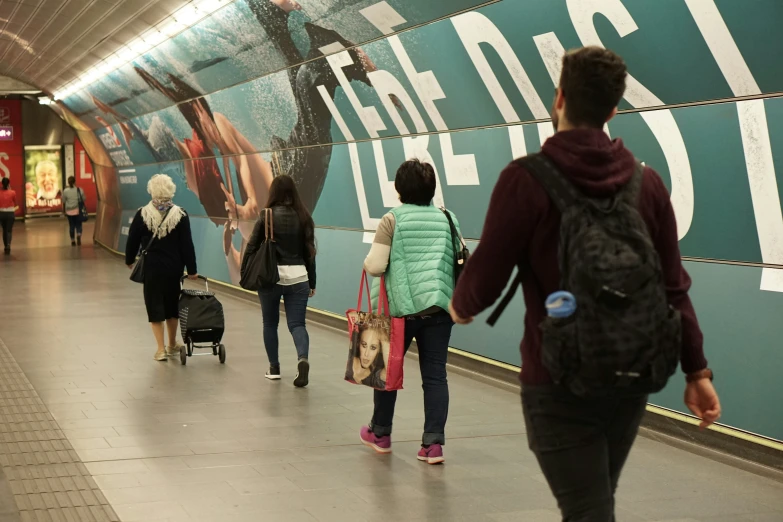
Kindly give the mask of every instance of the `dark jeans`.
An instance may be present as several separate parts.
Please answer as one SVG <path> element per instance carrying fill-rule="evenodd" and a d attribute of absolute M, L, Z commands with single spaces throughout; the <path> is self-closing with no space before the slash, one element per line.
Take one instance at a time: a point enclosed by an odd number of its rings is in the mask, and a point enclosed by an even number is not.
<path fill-rule="evenodd" d="M 71 240 L 75 240 L 75 235 L 82 236 L 83 223 L 80 215 L 74 216 L 67 215 L 69 226 L 69 232 Z"/>
<path fill-rule="evenodd" d="M 288 327 L 293 339 L 299 359 L 308 357 L 309 351 L 309 337 L 306 327 L 306 310 L 310 292 L 309 281 L 290 286 L 277 285 L 271 289 L 258 291 L 262 310 L 263 322 L 263 334 L 264 342 L 270 365 L 279 365 L 279 349 L 278 328 L 280 316 L 280 300 L 283 299 Z"/>
<path fill-rule="evenodd" d="M 430 316 L 410 317 L 405 320 L 405 347 L 406 353 L 415 337 L 417 344 L 424 397 L 425 420 L 422 441 L 423 445 L 445 444 L 445 429 L 449 405 L 449 394 L 446 368 L 448 349 L 453 323 L 447 312 L 440 312 Z M 374 390 L 374 412 L 370 427 L 376 436 L 391 435 L 392 425 L 397 395 L 396 391 L 382 391 Z"/>
<path fill-rule="evenodd" d="M 564 522 L 614 522 L 615 493 L 621 472 L 637 434 L 648 397 L 588 399 L 579 398 L 560 386 L 523 386 L 522 401 L 530 449 L 534 452 L 560 508 Z"/>
<path fill-rule="evenodd" d="M 12 238 L 12 229 L 14 225 L 15 219 L 14 212 L 0 212 L 0 225 L 2 229 L 3 246 L 10 249 Z"/>

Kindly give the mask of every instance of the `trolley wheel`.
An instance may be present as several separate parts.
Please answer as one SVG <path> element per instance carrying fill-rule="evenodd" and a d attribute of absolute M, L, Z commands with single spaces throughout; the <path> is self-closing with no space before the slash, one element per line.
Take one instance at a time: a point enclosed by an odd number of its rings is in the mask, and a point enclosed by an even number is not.
<path fill-rule="evenodd" d="M 224 365 L 226 358 L 226 353 L 225 346 L 222 344 L 219 345 L 219 350 L 218 354 L 220 363 Z"/>
<path fill-rule="evenodd" d="M 186 365 L 187 361 L 188 354 L 188 350 L 187 348 L 183 346 L 180 350 L 180 360 L 182 365 Z"/>
<path fill-rule="evenodd" d="M 189 357 L 193 355 L 193 343 L 192 341 L 187 344 L 187 356 Z"/>

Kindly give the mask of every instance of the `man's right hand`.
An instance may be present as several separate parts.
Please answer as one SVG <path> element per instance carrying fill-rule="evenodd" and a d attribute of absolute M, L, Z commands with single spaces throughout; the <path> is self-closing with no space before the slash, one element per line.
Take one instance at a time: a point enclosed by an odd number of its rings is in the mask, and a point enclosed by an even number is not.
<path fill-rule="evenodd" d="M 469 324 L 473 322 L 473 317 L 465 318 L 461 317 L 456 311 L 453 306 L 453 303 L 449 303 L 449 314 L 451 315 L 452 321 L 456 324 L 461 325 L 465 325 Z"/>
<path fill-rule="evenodd" d="M 689 410 L 702 421 L 700 424 L 700 429 L 705 429 L 719 419 L 721 415 L 721 407 L 717 393 L 710 379 L 704 378 L 693 382 L 687 383 L 684 397 L 685 403 Z"/>

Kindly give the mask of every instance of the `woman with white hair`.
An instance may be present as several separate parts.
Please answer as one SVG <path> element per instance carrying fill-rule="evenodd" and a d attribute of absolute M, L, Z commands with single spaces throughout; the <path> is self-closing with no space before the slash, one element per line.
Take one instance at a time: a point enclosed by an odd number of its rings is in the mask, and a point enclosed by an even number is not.
<path fill-rule="evenodd" d="M 178 356 L 182 345 L 177 343 L 178 315 L 178 302 L 180 291 L 180 280 L 186 267 L 189 279 L 197 279 L 196 259 L 188 214 L 183 209 L 173 204 L 172 200 L 177 187 L 169 176 L 157 173 L 148 181 L 147 190 L 153 200 L 137 212 L 130 227 L 126 248 L 126 264 L 132 268 L 141 249 L 146 249 L 144 272 L 144 298 L 148 316 L 157 344 L 157 350 L 153 359 L 165 362 L 169 356 Z M 164 346 L 164 325 L 168 335 L 168 344 Z"/>

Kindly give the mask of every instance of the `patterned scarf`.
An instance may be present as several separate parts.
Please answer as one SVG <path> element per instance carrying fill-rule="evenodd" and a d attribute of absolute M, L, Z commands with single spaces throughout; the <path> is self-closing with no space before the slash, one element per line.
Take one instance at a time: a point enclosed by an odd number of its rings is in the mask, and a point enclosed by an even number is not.
<path fill-rule="evenodd" d="M 152 204 L 159 212 L 164 213 L 173 207 L 173 203 L 171 199 L 163 200 L 156 200 L 152 199 Z"/>

